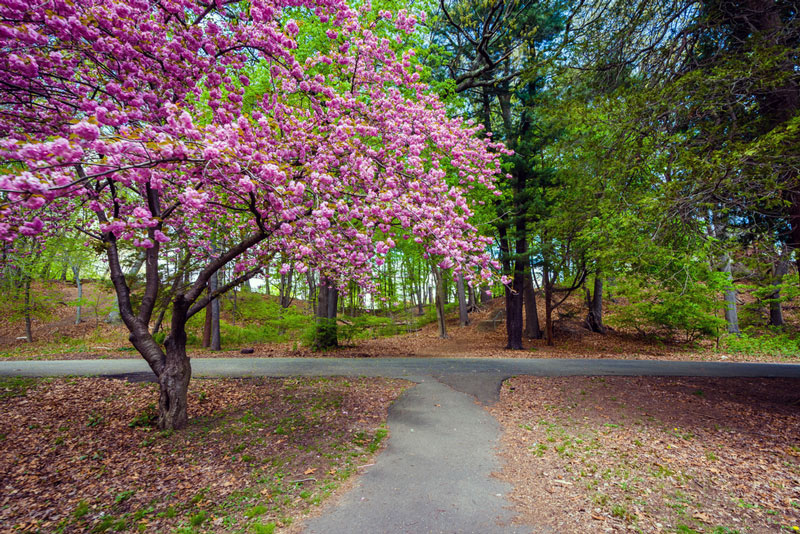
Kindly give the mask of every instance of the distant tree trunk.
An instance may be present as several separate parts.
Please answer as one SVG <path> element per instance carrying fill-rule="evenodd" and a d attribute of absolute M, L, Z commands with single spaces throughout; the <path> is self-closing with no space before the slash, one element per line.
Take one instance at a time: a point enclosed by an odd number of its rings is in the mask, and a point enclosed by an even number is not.
<path fill-rule="evenodd" d="M 491 288 L 490 286 L 484 286 L 479 289 L 479 296 L 481 304 L 486 304 L 490 301 L 492 297 Z"/>
<path fill-rule="evenodd" d="M 740 334 L 738 319 L 736 293 L 735 287 L 733 283 L 732 272 L 732 267 L 730 257 L 726 252 L 723 258 L 722 272 L 726 274 L 728 284 L 724 290 L 725 312 L 725 317 L 727 324 L 727 329 L 728 333 Z"/>
<path fill-rule="evenodd" d="M 315 313 L 316 307 L 317 292 L 316 279 L 312 270 L 306 271 L 306 280 L 308 288 L 308 301 L 309 309 L 311 313 Z"/>
<path fill-rule="evenodd" d="M 31 310 L 32 306 L 31 297 L 31 277 L 25 274 L 24 279 L 24 309 L 25 331 L 26 341 L 29 343 L 33 342 Z"/>
<path fill-rule="evenodd" d="M 444 287 L 441 270 L 435 263 L 432 267 L 432 271 L 434 279 L 436 292 L 435 297 L 435 305 L 437 314 L 437 318 L 439 330 L 439 336 L 442 340 L 448 338 L 446 327 L 444 302 Z"/>
<path fill-rule="evenodd" d="M 66 283 L 67 279 L 67 274 L 69 266 L 66 262 L 62 267 L 60 279 L 62 283 L 63 282 Z"/>
<path fill-rule="evenodd" d="M 146 256 L 144 252 L 140 252 L 136 259 L 125 275 L 126 278 L 131 279 L 137 276 L 145 262 Z M 110 323 L 118 323 L 122 321 L 120 313 L 118 297 L 115 292 L 115 299 L 112 308 L 106 316 L 105 322 Z"/>
<path fill-rule="evenodd" d="M 553 332 L 553 323 L 552 319 L 553 305 L 553 285 L 550 281 L 550 273 L 546 261 L 543 267 L 543 282 L 545 301 L 545 318 L 546 322 L 545 327 L 545 335 L 546 343 L 549 347 L 554 345 Z"/>
<path fill-rule="evenodd" d="M 530 339 L 540 339 L 544 336 L 539 325 L 538 313 L 531 271 L 527 270 L 525 274 L 524 296 L 525 318 L 525 335 Z"/>
<path fill-rule="evenodd" d="M 205 316 L 203 334 L 202 345 L 205 349 L 211 346 L 211 336 L 213 317 L 212 319 L 212 314 L 211 301 L 205 307 Z M 207 290 L 210 294 L 210 283 Z"/>
<path fill-rule="evenodd" d="M 77 295 L 78 303 L 76 309 L 76 314 L 75 323 L 76 325 L 80 324 L 81 320 L 81 310 L 82 312 L 81 302 L 83 293 L 79 267 L 73 264 L 72 267 L 73 276 L 74 276 L 77 289 Z"/>
<path fill-rule="evenodd" d="M 285 274 L 280 274 L 280 304 L 282 308 L 288 308 L 292 301 L 291 294 L 292 296 L 293 280 L 293 269 L 291 269 Z"/>
<path fill-rule="evenodd" d="M 463 273 L 459 273 L 457 281 L 457 285 L 459 308 L 459 314 L 460 326 L 463 327 L 469 325 L 468 307 L 467 303 Z"/>
<path fill-rule="evenodd" d="M 770 303 L 770 320 L 769 324 L 773 326 L 785 326 L 782 310 L 782 305 L 780 301 L 780 285 L 783 281 L 783 277 L 788 273 L 789 265 L 788 256 L 784 251 L 775 266 L 773 277 L 773 284 L 776 288 L 774 292 L 770 297 L 772 299 Z"/>
<path fill-rule="evenodd" d="M 214 298 L 211 302 L 211 329 L 210 350 L 215 351 L 221 351 L 220 319 L 220 298 Z M 219 271 L 215 271 L 210 278 L 209 283 L 209 290 L 212 292 L 216 291 L 218 287 L 218 279 Z"/>
<path fill-rule="evenodd" d="M 338 339 L 336 318 L 338 305 L 338 291 L 333 285 L 333 281 L 326 276 L 320 276 L 318 291 L 316 319 L 316 329 L 314 345 L 315 350 L 324 350 L 338 346 Z"/>
<path fill-rule="evenodd" d="M 602 315 L 602 299 L 603 285 L 602 278 L 599 272 L 595 275 L 593 295 L 589 295 L 587 287 L 587 302 L 588 312 L 586 322 L 587 326 L 591 331 L 603 334 L 607 331 L 603 324 Z"/>

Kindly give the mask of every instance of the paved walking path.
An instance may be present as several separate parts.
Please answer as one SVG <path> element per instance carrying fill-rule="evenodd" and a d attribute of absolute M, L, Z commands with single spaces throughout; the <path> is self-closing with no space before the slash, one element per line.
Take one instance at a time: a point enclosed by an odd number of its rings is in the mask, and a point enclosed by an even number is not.
<path fill-rule="evenodd" d="M 562 376 L 585 375 L 762 377 L 800 377 L 800 365 L 632 360 L 576 359 L 334 358 L 225 358 L 203 359 L 192 359 L 193 377 L 302 376 L 380 376 L 406 379 L 419 383 L 397 400 L 390 410 L 388 422 L 391 433 L 387 448 L 357 481 L 355 487 L 336 504 L 306 523 L 306 534 L 465 533 L 519 534 L 543 531 L 541 527 L 511 525 L 512 512 L 505 495 L 511 488 L 489 475 L 501 468 L 495 453 L 501 431 L 498 424 L 477 402 L 489 405 L 498 399 L 502 380 L 515 375 Z M 0 362 L 0 376 L 49 376 L 82 375 L 124 376 L 135 379 L 154 378 L 143 359 L 119 360 L 13 361 Z"/>

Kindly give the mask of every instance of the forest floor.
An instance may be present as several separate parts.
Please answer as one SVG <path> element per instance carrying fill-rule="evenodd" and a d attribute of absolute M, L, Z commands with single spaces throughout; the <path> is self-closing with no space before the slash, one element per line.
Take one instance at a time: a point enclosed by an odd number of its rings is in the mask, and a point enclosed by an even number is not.
<path fill-rule="evenodd" d="M 96 378 L 63 379 L 2 379 L 0 392 L 0 532 L 233 532 L 269 533 L 283 529 L 334 492 L 346 488 L 350 479 L 381 447 L 387 434 L 384 424 L 389 404 L 411 383 L 382 379 L 237 379 L 193 380 L 190 385 L 189 410 L 192 416 L 188 428 L 176 433 L 160 432 L 153 427 L 157 385 Z"/>
<path fill-rule="evenodd" d="M 498 476 L 514 486 L 511 498 L 520 522 L 543 526 L 543 532 L 633 532 L 652 533 L 761 534 L 800 531 L 800 380 L 669 377 L 586 377 L 552 378 L 519 376 L 504 382 L 500 402 L 489 409 L 504 427 L 501 451 L 504 468 Z"/>
<path fill-rule="evenodd" d="M 601 358 L 705 361 L 800 362 L 800 346 L 795 355 L 787 356 L 766 350 L 743 352 L 725 351 L 715 339 L 699 339 L 691 342 L 644 335 L 635 332 L 610 329 L 604 335 L 588 331 L 583 322 L 583 311 L 579 302 L 574 299 L 564 304 L 554 316 L 554 346 L 547 346 L 544 340 L 523 339 L 524 350 L 505 350 L 506 339 L 503 298 L 495 298 L 470 315 L 470 326 L 460 327 L 456 315 L 449 316 L 447 322 L 448 339 L 440 339 L 436 323 L 426 325 L 416 331 L 388 337 L 369 337 L 368 331 L 362 332 L 362 337 L 343 341 L 341 348 L 324 352 L 314 352 L 296 341 L 273 343 L 226 344 L 223 338 L 223 350 L 216 352 L 194 346 L 188 346 L 189 356 L 206 358 L 223 357 L 404 357 L 539 358 Z M 74 307 L 67 304 L 74 296 L 74 287 L 65 286 L 51 298 L 60 302 L 47 320 L 34 320 L 33 329 L 36 342 L 29 345 L 20 338 L 24 331 L 19 319 L 12 321 L 0 315 L 0 359 L 15 360 L 140 358 L 130 345 L 124 326 L 102 322 L 113 299 L 94 285 L 86 283 L 84 287 L 84 299 L 92 304 L 84 307 L 84 322 L 74 325 Z M 253 349 L 252 353 L 242 354 L 241 349 Z M 544 317 L 540 312 L 540 323 L 544 325 Z M 787 315 L 793 317 L 796 310 L 791 310 Z"/>

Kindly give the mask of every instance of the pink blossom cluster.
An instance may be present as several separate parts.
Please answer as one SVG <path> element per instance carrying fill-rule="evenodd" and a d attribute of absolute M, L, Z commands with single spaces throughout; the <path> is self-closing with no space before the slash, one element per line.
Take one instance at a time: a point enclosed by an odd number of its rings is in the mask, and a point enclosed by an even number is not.
<path fill-rule="evenodd" d="M 421 244 L 435 263 L 473 277 L 488 278 L 494 265 L 486 251 L 489 243 L 470 222 L 472 211 L 465 192 L 475 186 L 493 190 L 503 146 L 479 135 L 479 128 L 448 117 L 443 105 L 421 81 L 413 50 L 396 54 L 393 40 L 379 35 L 411 33 L 419 17 L 404 10 L 368 17 L 339 0 L 251 0 L 245 10 L 221 2 L 124 0 L 0 0 L 0 78 L 7 93 L 0 107 L 0 191 L 0 240 L 43 232 L 42 212 L 51 226 L 82 209 L 94 213 L 94 222 L 83 230 L 101 240 L 126 241 L 135 247 L 168 251 L 180 246 L 200 257 L 211 257 L 217 243 L 249 243 L 232 257 L 241 272 L 279 251 L 300 272 L 314 267 L 339 280 L 367 280 L 373 268 L 405 236 Z M 305 7 L 316 15 L 316 24 L 324 24 L 332 46 L 300 62 L 295 54 L 304 22 L 284 16 L 287 7 Z M 255 76 L 266 90 L 251 88 Z"/>

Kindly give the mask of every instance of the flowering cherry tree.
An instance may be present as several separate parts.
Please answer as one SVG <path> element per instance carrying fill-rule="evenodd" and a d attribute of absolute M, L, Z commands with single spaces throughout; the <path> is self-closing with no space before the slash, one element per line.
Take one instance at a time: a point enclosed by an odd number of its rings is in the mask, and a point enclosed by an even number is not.
<path fill-rule="evenodd" d="M 475 136 L 478 129 L 447 117 L 443 106 L 420 81 L 412 50 L 398 52 L 389 36 L 413 32 L 416 18 L 408 13 L 371 12 L 369 6 L 354 11 L 342 0 L 252 0 L 247 2 L 180 0 L 0 0 L 0 191 L 0 240 L 64 231 L 63 225 L 82 212 L 80 231 L 101 244 L 131 342 L 157 375 L 160 386 L 159 427 L 180 428 L 187 423 L 186 397 L 191 370 L 186 351 L 186 321 L 215 298 L 256 274 L 267 256 L 278 252 L 292 261 L 282 269 L 320 269 L 328 279 L 368 281 L 372 267 L 404 236 L 421 243 L 431 259 L 472 279 L 490 277 L 491 261 L 484 251 L 487 243 L 469 222 L 471 210 L 462 188 L 483 187 L 492 190 L 503 147 Z M 170 329 L 162 347 L 151 335 L 151 319 L 162 284 L 158 268 L 166 253 L 187 250 L 199 268 L 190 284 L 173 293 Z M 145 252 L 145 288 L 140 303 L 133 300 L 121 266 L 122 244 Z M 298 59 L 297 39 L 310 20 L 325 26 L 330 48 Z M 211 292 L 205 291 L 211 276 L 231 263 L 237 276 Z M 253 104 L 250 83 L 255 73 L 262 78 Z"/>

